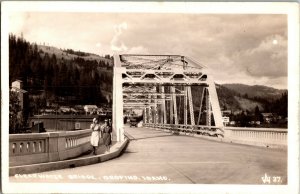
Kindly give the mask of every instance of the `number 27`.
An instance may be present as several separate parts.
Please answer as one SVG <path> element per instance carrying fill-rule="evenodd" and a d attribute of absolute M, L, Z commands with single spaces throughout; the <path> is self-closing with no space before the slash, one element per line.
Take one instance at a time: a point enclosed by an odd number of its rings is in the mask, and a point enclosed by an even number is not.
<path fill-rule="evenodd" d="M 281 177 L 279 176 L 274 176 L 273 178 L 273 182 L 281 182 Z"/>

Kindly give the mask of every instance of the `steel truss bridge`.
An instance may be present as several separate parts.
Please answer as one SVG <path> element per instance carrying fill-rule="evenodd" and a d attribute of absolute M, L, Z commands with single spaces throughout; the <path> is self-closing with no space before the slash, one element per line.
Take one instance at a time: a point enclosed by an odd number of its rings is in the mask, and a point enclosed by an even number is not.
<path fill-rule="evenodd" d="M 121 158 L 97 165 L 72 169 L 72 173 L 81 175 L 88 173 L 97 177 L 109 176 L 121 171 L 125 175 L 155 176 L 159 174 L 165 174 L 171 178 L 165 183 L 175 183 L 260 184 L 264 183 L 262 176 L 267 173 L 280 178 L 281 182 L 271 182 L 267 184 L 287 184 L 287 129 L 226 128 L 223 127 L 220 108 L 214 82 L 206 67 L 184 56 L 176 55 L 116 55 L 114 59 L 113 100 L 113 139 L 112 152 L 106 154 L 100 149 L 101 154 L 94 156 L 81 154 L 87 153 L 90 148 L 90 129 L 76 131 L 52 132 L 37 134 L 10 134 L 9 141 L 9 151 L 10 175 L 28 173 L 66 168 L 101 162 L 117 157 L 125 149 L 134 154 L 126 154 Z M 127 109 L 139 109 L 143 114 L 143 127 L 134 128 L 124 127 L 123 118 L 123 112 Z M 55 174 L 59 173 L 67 177 L 70 173 L 69 169 L 49 172 Z M 173 135 L 173 133 L 191 135 L 195 138 Z M 223 144 L 213 141 L 207 141 L 207 138 L 227 142 Z M 260 149 L 242 144 L 262 146 L 267 149 Z M 10 177 L 10 181 L 25 181 L 17 178 Z M 135 140 L 126 149 L 127 141 Z M 61 182 L 75 181 L 66 179 L 62 180 L 55 180 Z M 274 148 L 280 148 L 283 150 L 271 150 L 267 147 Z M 202 135 L 215 137 L 197 138 Z M 229 153 L 224 155 L 210 153 Z M 134 182 L 144 183 L 142 179 Z M 124 129 L 127 135 L 125 140 Z M 267 172 L 265 164 L 268 164 Z M 83 181 L 91 181 L 89 178 Z M 239 143 L 234 145 L 228 143 Z"/>
<path fill-rule="evenodd" d="M 208 134 L 212 136 L 223 136 L 223 125 L 219 103 L 213 78 L 208 72 L 205 66 L 188 57 L 179 55 L 133 55 L 126 54 L 122 55 L 115 55 L 114 60 L 113 99 L 113 122 L 115 131 L 114 140 L 121 141 L 124 139 L 123 119 L 123 111 L 127 109 L 141 109 L 143 112 L 143 126 L 148 127 L 162 128 L 174 130 L 174 132 L 182 130 L 188 133 Z M 198 111 L 194 111 L 197 107 Z"/>

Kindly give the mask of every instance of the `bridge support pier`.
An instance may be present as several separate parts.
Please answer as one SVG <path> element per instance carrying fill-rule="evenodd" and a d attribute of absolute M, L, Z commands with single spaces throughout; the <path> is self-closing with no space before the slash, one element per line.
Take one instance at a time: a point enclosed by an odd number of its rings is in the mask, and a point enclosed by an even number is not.
<path fill-rule="evenodd" d="M 123 120 L 123 103 L 122 74 L 122 68 L 119 68 L 115 66 L 114 68 L 113 87 L 113 108 L 112 121 L 113 121 L 112 125 L 113 129 L 112 134 L 112 141 L 124 141 L 124 137 Z M 115 58 L 116 61 L 114 62 L 118 63 L 118 58 Z"/>

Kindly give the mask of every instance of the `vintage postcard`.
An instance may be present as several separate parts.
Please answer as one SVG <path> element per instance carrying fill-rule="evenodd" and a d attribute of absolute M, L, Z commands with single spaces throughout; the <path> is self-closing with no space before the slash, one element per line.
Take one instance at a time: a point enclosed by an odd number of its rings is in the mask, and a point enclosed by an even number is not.
<path fill-rule="evenodd" d="M 227 3 L 165 2 L 13 2 L 3 1 L 1 8 L 1 135 L 1 176 L 3 193 L 281 193 L 299 193 L 299 8 L 297 3 Z"/>

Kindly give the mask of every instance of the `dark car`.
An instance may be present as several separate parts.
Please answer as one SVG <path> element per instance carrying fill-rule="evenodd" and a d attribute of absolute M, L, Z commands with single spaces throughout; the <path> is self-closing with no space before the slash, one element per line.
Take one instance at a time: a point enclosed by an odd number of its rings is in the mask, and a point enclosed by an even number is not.
<path fill-rule="evenodd" d="M 130 119 L 130 127 L 137 127 L 138 122 L 137 121 L 136 119 Z"/>

